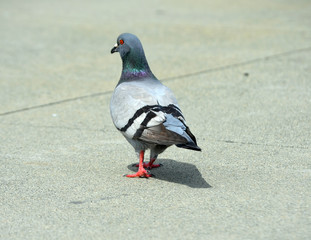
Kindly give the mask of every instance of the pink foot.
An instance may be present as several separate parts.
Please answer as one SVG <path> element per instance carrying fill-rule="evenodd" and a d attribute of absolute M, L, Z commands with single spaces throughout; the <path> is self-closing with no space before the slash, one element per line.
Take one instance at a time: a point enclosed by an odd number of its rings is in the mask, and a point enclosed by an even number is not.
<path fill-rule="evenodd" d="M 152 176 L 149 172 L 142 168 L 143 169 L 139 169 L 137 173 L 133 174 L 126 175 L 126 177 L 132 178 L 137 177 L 144 177 L 148 178 Z"/>
<path fill-rule="evenodd" d="M 139 168 L 137 173 L 133 174 L 126 175 L 126 177 L 132 178 L 137 177 L 143 177 L 148 178 L 152 176 L 145 168 L 144 170 L 144 151 L 140 151 L 139 158 L 139 162 L 138 166 Z M 152 165 L 152 162 L 151 163 Z"/>
<path fill-rule="evenodd" d="M 162 164 L 152 164 L 151 162 L 145 163 L 144 161 L 143 166 L 144 168 L 149 169 L 149 170 L 153 168 L 157 168 L 162 166 Z M 139 167 L 139 164 L 134 165 L 137 167 Z"/>
<path fill-rule="evenodd" d="M 143 167 L 150 170 L 150 169 L 155 168 L 157 168 L 163 165 L 161 164 L 152 164 L 155 162 L 156 158 L 152 158 L 151 157 L 150 162 L 147 163 L 143 162 Z M 137 164 L 136 167 L 139 167 L 139 164 Z"/>

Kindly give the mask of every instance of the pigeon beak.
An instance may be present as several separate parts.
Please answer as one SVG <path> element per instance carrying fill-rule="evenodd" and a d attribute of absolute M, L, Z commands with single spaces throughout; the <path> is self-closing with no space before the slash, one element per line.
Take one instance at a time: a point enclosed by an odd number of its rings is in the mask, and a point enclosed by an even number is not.
<path fill-rule="evenodd" d="M 118 44 L 115 44 L 113 48 L 111 50 L 111 54 L 116 53 L 114 52 L 118 52 Z"/>

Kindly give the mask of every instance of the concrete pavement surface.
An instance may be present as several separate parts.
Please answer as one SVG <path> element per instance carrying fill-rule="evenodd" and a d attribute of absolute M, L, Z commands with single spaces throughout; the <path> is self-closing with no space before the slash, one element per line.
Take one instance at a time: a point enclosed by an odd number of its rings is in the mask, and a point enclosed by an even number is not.
<path fill-rule="evenodd" d="M 1 0 L 0 5 L 0 196 L 0 239 L 246 239 L 311 239 L 311 1 L 223 1 L 105 1 L 101 0 L 81 1 L 18 1 Z M 158 158 L 163 167 L 151 171 L 156 177 L 148 179 L 129 179 L 122 176 L 137 170 L 131 166 L 137 161 L 133 149 L 113 126 L 109 111 L 109 99 L 122 71 L 120 56 L 109 53 L 121 32 L 134 32 L 141 40 L 153 73 L 174 91 L 192 132 L 197 136 L 199 146 L 203 149 L 202 153 L 171 147 Z"/>

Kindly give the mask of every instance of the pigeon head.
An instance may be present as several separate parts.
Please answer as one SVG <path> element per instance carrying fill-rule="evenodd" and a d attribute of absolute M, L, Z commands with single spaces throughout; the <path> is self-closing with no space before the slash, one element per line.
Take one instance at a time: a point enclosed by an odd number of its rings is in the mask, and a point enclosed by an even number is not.
<path fill-rule="evenodd" d="M 117 38 L 117 42 L 113 48 L 111 49 L 111 53 L 119 52 L 122 60 L 123 66 L 122 72 L 121 79 L 131 79 L 141 77 L 153 76 L 146 59 L 142 45 L 139 39 L 135 35 L 128 33 L 123 33 Z"/>

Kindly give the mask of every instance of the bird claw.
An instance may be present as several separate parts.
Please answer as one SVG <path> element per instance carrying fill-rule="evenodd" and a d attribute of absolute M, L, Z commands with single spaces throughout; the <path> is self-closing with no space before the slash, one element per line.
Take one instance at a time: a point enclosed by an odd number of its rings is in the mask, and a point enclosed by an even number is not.
<path fill-rule="evenodd" d="M 126 177 L 133 178 L 135 177 L 146 178 L 152 177 L 152 173 L 151 175 L 150 172 L 144 169 L 140 169 L 139 171 L 138 169 L 138 172 L 134 174 L 131 174 L 125 175 Z"/>
<path fill-rule="evenodd" d="M 157 168 L 163 166 L 163 164 L 150 164 L 150 162 L 146 163 L 144 161 L 143 166 L 144 168 L 150 170 L 153 168 Z M 139 164 L 134 164 L 131 166 L 135 167 L 139 167 Z"/>
<path fill-rule="evenodd" d="M 149 170 L 151 170 L 153 168 L 157 168 L 163 166 L 163 164 L 159 163 L 161 164 L 152 164 L 150 167 L 149 164 L 146 168 Z"/>

